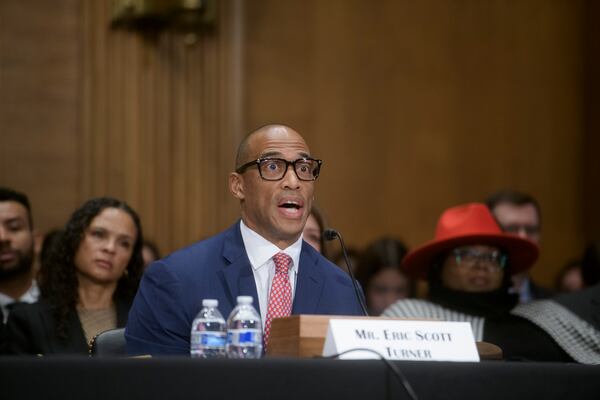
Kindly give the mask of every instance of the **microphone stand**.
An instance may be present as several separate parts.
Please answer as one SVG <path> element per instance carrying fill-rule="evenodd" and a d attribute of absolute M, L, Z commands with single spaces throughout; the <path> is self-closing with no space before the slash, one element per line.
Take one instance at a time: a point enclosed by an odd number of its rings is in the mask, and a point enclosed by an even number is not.
<path fill-rule="evenodd" d="M 369 316 L 365 305 L 358 289 L 351 265 L 348 256 L 346 248 L 342 237 L 340 233 L 333 229 L 326 229 L 323 233 L 324 237 L 327 241 L 331 241 L 337 237 L 340 242 L 342 251 L 344 258 L 353 286 L 357 299 L 363 312 L 364 316 Z"/>

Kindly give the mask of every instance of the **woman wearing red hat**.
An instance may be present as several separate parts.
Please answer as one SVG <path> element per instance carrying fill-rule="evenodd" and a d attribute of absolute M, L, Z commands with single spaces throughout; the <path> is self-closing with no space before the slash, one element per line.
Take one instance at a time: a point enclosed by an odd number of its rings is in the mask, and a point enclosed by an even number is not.
<path fill-rule="evenodd" d="M 522 358 L 540 360 L 566 361 L 570 359 L 550 337 L 534 325 L 523 319 L 510 314 L 510 310 L 517 304 L 517 296 L 508 292 L 511 286 L 510 275 L 529 269 L 538 258 L 538 249 L 535 244 L 525 239 L 503 233 L 486 206 L 476 202 L 447 209 L 440 217 L 433 240 L 425 243 L 409 253 L 402 262 L 402 268 L 408 275 L 429 281 L 429 300 L 410 299 L 397 301 L 381 315 L 391 317 L 436 319 L 450 321 L 470 322 L 476 340 L 483 340 L 499 345 L 507 358 Z"/>

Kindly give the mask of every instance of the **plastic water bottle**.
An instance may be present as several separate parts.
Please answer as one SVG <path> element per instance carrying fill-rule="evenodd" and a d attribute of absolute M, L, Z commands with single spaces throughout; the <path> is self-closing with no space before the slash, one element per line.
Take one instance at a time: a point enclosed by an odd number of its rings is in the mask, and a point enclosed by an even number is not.
<path fill-rule="evenodd" d="M 226 355 L 225 349 L 226 345 L 226 338 L 225 321 L 222 315 L 217 308 L 218 304 L 218 300 L 212 299 L 205 299 L 201 302 L 203 307 L 194 320 L 192 326 L 190 344 L 190 351 L 191 357 L 206 358 L 224 358 Z"/>
<path fill-rule="evenodd" d="M 252 305 L 253 299 L 251 296 L 237 296 L 237 305 L 232 311 L 227 321 L 228 332 L 227 337 L 227 354 L 229 358 L 246 359 L 256 359 L 262 357 L 262 327 L 260 315 Z"/>

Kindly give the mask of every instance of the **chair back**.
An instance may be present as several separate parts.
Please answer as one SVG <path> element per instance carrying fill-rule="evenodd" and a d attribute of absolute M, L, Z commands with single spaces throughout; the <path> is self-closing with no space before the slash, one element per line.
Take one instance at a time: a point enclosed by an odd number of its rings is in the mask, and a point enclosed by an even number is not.
<path fill-rule="evenodd" d="M 125 328 L 118 328 L 102 332 L 94 337 L 90 343 L 89 350 L 90 355 L 96 357 L 114 357 L 125 356 L 127 355 L 125 347 Z"/>

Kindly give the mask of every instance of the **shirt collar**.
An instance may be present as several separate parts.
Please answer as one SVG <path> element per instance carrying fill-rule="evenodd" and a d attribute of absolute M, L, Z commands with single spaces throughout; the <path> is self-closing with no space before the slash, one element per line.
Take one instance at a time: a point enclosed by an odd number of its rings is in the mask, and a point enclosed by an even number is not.
<path fill-rule="evenodd" d="M 39 288 L 35 280 L 33 279 L 32 284 L 28 290 L 18 299 L 14 299 L 8 296 L 3 293 L 0 293 L 0 306 L 4 307 L 5 306 L 14 302 L 19 301 L 17 302 L 33 303 L 37 301 L 39 297 Z"/>
<path fill-rule="evenodd" d="M 298 240 L 284 250 L 279 249 L 278 247 L 251 229 L 240 219 L 240 229 L 244 245 L 249 259 L 253 269 L 256 270 L 265 265 L 277 253 L 282 252 L 291 257 L 293 262 L 291 269 L 297 273 L 299 264 L 299 260 L 302 246 L 303 235 L 301 234 Z"/>

